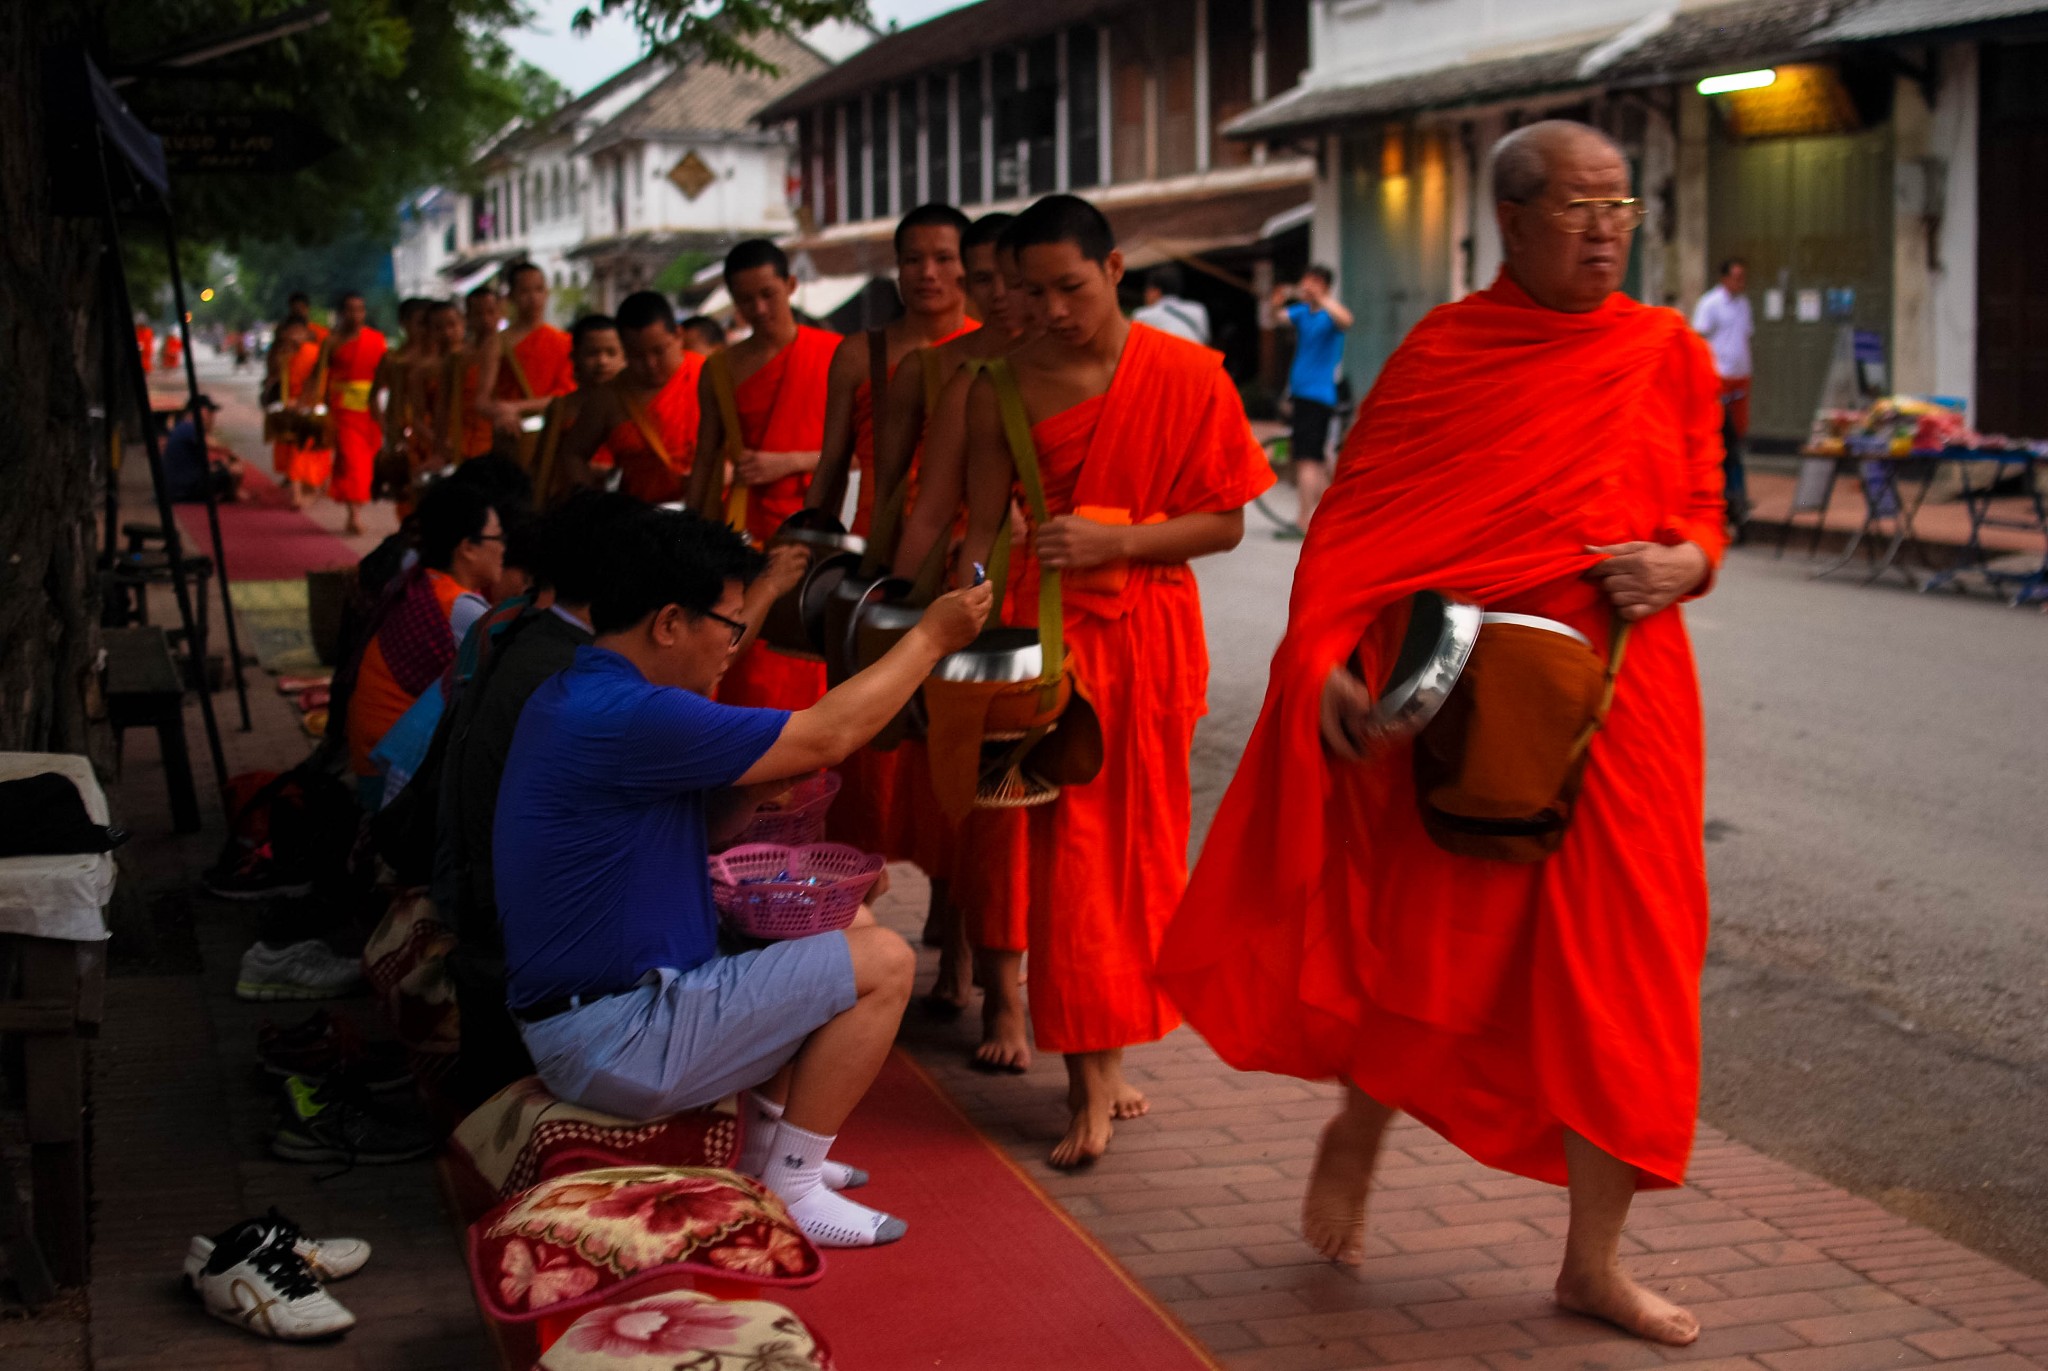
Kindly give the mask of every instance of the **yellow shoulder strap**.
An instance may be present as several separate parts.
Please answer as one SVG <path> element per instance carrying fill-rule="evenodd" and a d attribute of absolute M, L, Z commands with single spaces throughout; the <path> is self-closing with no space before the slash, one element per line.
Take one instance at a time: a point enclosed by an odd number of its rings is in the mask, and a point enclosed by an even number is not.
<path fill-rule="evenodd" d="M 1012 369 L 1005 358 L 992 359 L 985 370 L 995 386 L 1005 435 L 1034 526 L 1041 527 L 1050 519 L 1031 427 Z M 1056 568 L 1040 567 L 1039 628 L 1043 658 L 1042 685 L 1049 689 L 1057 686 L 1064 672 L 1063 615 L 1060 575 Z"/>
<path fill-rule="evenodd" d="M 529 400 L 535 398 L 535 394 L 516 355 L 516 348 L 501 345 L 501 357 L 509 368 L 522 393 L 522 398 Z"/>
<path fill-rule="evenodd" d="M 706 365 L 710 373 L 714 398 L 720 415 L 723 459 L 728 464 L 736 465 L 744 448 L 736 397 L 736 391 L 727 352 L 712 354 Z M 735 476 L 725 499 L 728 524 L 743 534 L 747 531 L 748 487 Z"/>

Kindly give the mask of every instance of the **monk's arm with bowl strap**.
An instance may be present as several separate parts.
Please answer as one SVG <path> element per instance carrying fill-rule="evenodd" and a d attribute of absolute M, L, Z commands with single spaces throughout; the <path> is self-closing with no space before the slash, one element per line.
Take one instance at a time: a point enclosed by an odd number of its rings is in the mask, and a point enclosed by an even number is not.
<path fill-rule="evenodd" d="M 727 523 L 737 531 L 746 534 L 748 506 L 748 486 L 738 475 L 737 468 L 744 450 L 734 383 L 728 353 L 720 352 L 712 355 L 706 363 L 714 398 L 720 418 L 723 463 L 732 470 L 732 484 L 724 493 Z M 722 472 L 706 473 L 703 488 L 709 497 L 719 494 Z"/>

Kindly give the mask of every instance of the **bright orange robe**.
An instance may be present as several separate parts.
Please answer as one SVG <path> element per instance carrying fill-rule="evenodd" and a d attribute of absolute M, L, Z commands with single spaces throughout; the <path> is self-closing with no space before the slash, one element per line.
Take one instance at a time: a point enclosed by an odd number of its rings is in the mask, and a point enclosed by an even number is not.
<path fill-rule="evenodd" d="M 275 470 L 294 482 L 315 489 L 325 487 L 331 477 L 332 449 L 286 441 L 273 443 L 273 461 Z M 321 350 L 318 344 L 307 340 L 286 363 L 283 398 L 287 407 L 300 398 L 313 381 Z"/>
<path fill-rule="evenodd" d="M 1063 1053 L 1107 1050 L 1158 1039 L 1178 1025 L 1179 1017 L 1152 980 L 1154 953 L 1184 891 L 1191 812 L 1189 754 L 1197 720 L 1205 712 L 1208 662 L 1200 601 L 1193 572 L 1185 563 L 1114 564 L 1062 577 L 1065 641 L 1100 716 L 1107 759 L 1099 776 L 1030 811 L 1030 1013 L 1039 1048 Z M 1272 484 L 1273 477 L 1217 352 L 1134 323 L 1107 393 L 1045 419 L 1033 427 L 1049 512 L 1141 524 L 1194 514 L 1236 511 Z"/>
<path fill-rule="evenodd" d="M 135 339 L 143 372 L 147 374 L 154 370 L 155 362 L 155 337 L 153 329 L 145 325 L 136 325 L 135 330 Z"/>
<path fill-rule="evenodd" d="M 330 495 L 339 502 L 359 504 L 369 502 L 375 461 L 383 443 L 383 432 L 370 407 L 371 391 L 387 347 L 386 337 L 378 330 L 365 326 L 346 342 L 336 342 L 329 350 L 327 403 L 333 420 L 335 447 Z"/>
<path fill-rule="evenodd" d="M 979 808 L 971 810 L 957 827 L 950 897 L 966 916 L 969 938 L 977 948 L 1023 953 L 1029 945 L 1031 827 L 1029 809 Z M 1015 627 L 1037 627 L 1039 582 L 1036 561 L 1022 549 L 1010 559 L 1001 623 Z"/>
<path fill-rule="evenodd" d="M 463 354 L 459 387 L 460 419 L 460 433 L 455 460 L 459 462 L 490 453 L 495 443 L 494 429 L 488 416 L 482 413 L 479 396 L 481 383 L 479 360 L 473 349 Z"/>
<path fill-rule="evenodd" d="M 496 398 L 503 401 L 518 401 L 566 394 L 576 388 L 571 359 L 571 335 L 546 323 L 537 325 L 503 355 L 495 383 Z M 527 386 L 519 384 L 522 374 Z"/>
<path fill-rule="evenodd" d="M 862 747 L 840 766 L 843 789 L 831 812 L 828 834 L 833 840 L 915 864 L 929 876 L 946 879 L 952 871 L 955 827 L 941 810 L 931 784 L 928 752 L 920 739 L 905 739 L 889 751 Z M 871 534 L 876 482 L 872 382 L 863 378 L 854 391 L 852 408 L 854 465 L 860 476 L 854 531 L 864 537 Z M 906 475 L 912 486 L 905 504 L 905 518 L 916 489 L 916 480 L 923 449 L 921 440 L 913 449 Z M 971 320 L 931 346 L 938 346 L 980 326 Z M 887 376 L 891 381 L 905 359 L 900 359 Z"/>
<path fill-rule="evenodd" d="M 178 334 L 172 333 L 165 338 L 161 352 L 163 364 L 166 370 L 176 370 L 182 362 L 183 344 Z"/>
<path fill-rule="evenodd" d="M 828 373 L 840 335 L 802 325 L 791 343 L 734 388 L 743 445 L 748 450 L 764 452 L 816 451 L 821 449 Z M 814 704 L 825 691 L 824 665 L 783 656 L 756 643 L 734 660 L 718 688 L 718 698 L 727 704 L 800 710 Z M 804 502 L 809 475 L 797 474 L 748 489 L 746 528 L 756 543 L 765 543 Z"/>
<path fill-rule="evenodd" d="M 694 462 L 701 413 L 698 394 L 703 357 L 685 350 L 682 363 L 651 400 L 640 401 L 647 421 L 656 430 L 666 455 L 656 452 L 632 417 L 625 418 L 610 431 L 603 445 L 621 474 L 621 488 L 627 495 L 654 505 L 681 499 Z"/>
<path fill-rule="evenodd" d="M 1309 532 L 1263 712 L 1160 958 L 1160 978 L 1190 1021 L 1233 1066 L 1312 1078 L 1346 1077 L 1382 1103 L 1413 1114 L 1485 1164 L 1562 1185 L 1567 1127 L 1641 1171 L 1645 1186 L 1680 1184 L 1694 1135 L 1699 1059 L 1698 985 L 1707 937 L 1700 696 L 1682 615 L 1673 608 L 1633 625 L 1610 716 L 1594 741 L 1573 825 L 1556 855 L 1526 866 L 1456 856 L 1436 848 L 1422 830 L 1407 744 L 1364 766 L 1332 762 L 1319 743 L 1320 694 L 1330 669 L 1360 646 L 1367 679 L 1380 679 L 1394 646 L 1380 611 L 1424 587 L 1573 623 L 1604 653 L 1612 633 L 1609 608 L 1582 573 L 1598 559 L 1584 549 L 1634 540 L 1696 543 L 1716 562 L 1723 547 L 1718 387 L 1707 349 L 1678 314 L 1619 296 L 1584 315 L 1543 310 L 1504 276 L 1488 289 L 1431 312 L 1389 360 L 1364 408 Z"/>

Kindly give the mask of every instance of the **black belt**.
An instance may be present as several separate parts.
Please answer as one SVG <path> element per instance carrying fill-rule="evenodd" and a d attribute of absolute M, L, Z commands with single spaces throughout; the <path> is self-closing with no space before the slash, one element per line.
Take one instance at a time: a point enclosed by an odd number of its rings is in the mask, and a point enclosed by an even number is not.
<path fill-rule="evenodd" d="M 528 1006 L 509 1009 L 512 1017 L 519 1022 L 528 1025 L 534 1025 L 554 1018 L 571 1010 L 591 1005 L 620 992 L 609 992 L 597 994 L 583 994 L 557 997 L 540 1001 Z"/>

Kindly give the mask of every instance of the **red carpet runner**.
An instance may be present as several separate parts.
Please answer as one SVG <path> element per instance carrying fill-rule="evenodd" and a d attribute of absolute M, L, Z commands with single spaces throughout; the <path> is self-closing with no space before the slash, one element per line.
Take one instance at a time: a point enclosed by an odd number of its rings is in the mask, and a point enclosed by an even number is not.
<path fill-rule="evenodd" d="M 308 571 L 355 564 L 359 557 L 348 544 L 304 514 L 289 509 L 284 491 L 251 467 L 245 483 L 252 498 L 242 503 L 222 504 L 219 509 L 223 543 L 232 582 L 298 580 Z M 211 545 L 204 505 L 182 504 L 176 507 L 181 531 L 190 550 L 210 553 Z"/>
<path fill-rule="evenodd" d="M 897 1051 L 840 1138 L 834 1155 L 875 1172 L 875 1181 L 856 1196 L 906 1220 L 909 1236 L 888 1248 L 832 1254 L 824 1279 L 815 1288 L 767 1295 L 795 1310 L 830 1343 L 840 1371 L 908 1371 L 912 1368 L 953 1368 L 959 1371 L 1215 1371 L 1217 1365 L 1173 1316 L 1147 1294 L 1038 1186 L 968 1122 L 914 1063 Z"/>

